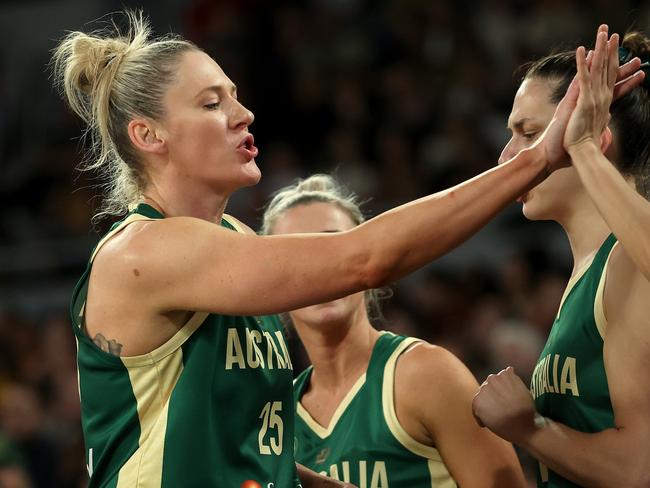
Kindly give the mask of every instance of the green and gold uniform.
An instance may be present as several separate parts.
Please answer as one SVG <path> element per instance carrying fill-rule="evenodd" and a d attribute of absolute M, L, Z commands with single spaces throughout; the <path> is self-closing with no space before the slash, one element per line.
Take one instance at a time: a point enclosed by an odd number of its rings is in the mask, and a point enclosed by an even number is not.
<path fill-rule="evenodd" d="M 147 354 L 129 357 L 119 357 L 101 351 L 83 331 L 84 308 L 93 256 L 110 237 L 134 221 L 161 219 L 162 215 L 148 205 L 141 204 L 122 221 L 116 224 L 98 245 L 74 291 L 71 303 L 71 313 L 78 350 L 77 359 L 82 422 L 91 487 L 171 487 L 196 488 L 217 487 L 238 488 L 246 480 L 254 480 L 264 488 L 298 487 L 293 451 L 294 412 L 291 363 L 280 323 L 276 317 L 249 317 L 194 313 L 180 330 L 164 344 Z M 225 216 L 220 225 L 233 230 L 242 230 Z"/>
<path fill-rule="evenodd" d="M 296 461 L 315 471 L 343 481 L 350 482 L 361 488 L 437 487 L 442 488 L 457 487 L 436 449 L 418 442 L 407 433 L 396 418 L 394 396 L 394 379 L 395 369 L 399 356 L 418 340 L 383 332 L 374 346 L 366 373 L 362 375 L 343 400 L 333 415 L 328 428 L 321 427 L 301 405 L 300 400 L 309 383 L 312 367 L 307 368 L 296 380 L 294 384 L 297 405 L 296 410 Z"/>
<path fill-rule="evenodd" d="M 542 352 L 531 381 L 531 390 L 537 410 L 540 414 L 582 432 L 593 433 L 614 427 L 614 415 L 609 393 L 603 355 L 603 341 L 606 325 L 603 309 L 603 295 L 608 259 L 617 241 L 611 234 L 599 249 L 591 262 L 569 282 L 545 347 Z M 538 473 L 538 487 L 573 487 L 577 486 L 541 464 Z"/>

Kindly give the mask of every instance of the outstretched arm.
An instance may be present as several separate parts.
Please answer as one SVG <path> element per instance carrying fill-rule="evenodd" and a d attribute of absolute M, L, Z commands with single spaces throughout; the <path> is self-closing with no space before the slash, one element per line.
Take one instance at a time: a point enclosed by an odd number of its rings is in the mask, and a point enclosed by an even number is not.
<path fill-rule="evenodd" d="M 94 268 L 109 284 L 118 302 L 135 297 L 141 306 L 158 314 L 176 310 L 189 310 L 238 315 L 260 315 L 281 312 L 328 301 L 365 289 L 377 287 L 396 280 L 451 250 L 473 234 L 506 205 L 544 179 L 548 173 L 568 160 L 561 142 L 570 113 L 562 102 L 545 133 L 532 147 L 521 152 L 509 161 L 455 187 L 401 206 L 380 215 L 349 231 L 333 234 L 300 234 L 269 236 L 242 235 L 198 219 L 179 217 L 141 224 L 118 245 L 107 244 L 95 261 Z M 113 293 L 104 289 L 104 297 Z"/>
<path fill-rule="evenodd" d="M 611 142 L 611 133 L 607 132 L 603 133 L 609 117 L 608 111 L 615 85 L 618 66 L 618 37 L 615 33 L 609 43 L 607 56 L 594 56 L 592 66 L 599 65 L 608 76 L 600 76 L 588 69 L 583 48 L 577 51 L 576 59 L 580 92 L 576 106 L 568 125 L 564 144 L 581 179 L 591 198 L 610 228 L 621 242 L 632 259 L 646 278 L 650 278 L 650 203 L 634 190 L 601 151 Z M 643 81 L 645 75 L 643 71 L 638 71 L 627 81 L 626 92 Z M 640 61 L 635 58 L 633 66 L 638 67 Z"/>

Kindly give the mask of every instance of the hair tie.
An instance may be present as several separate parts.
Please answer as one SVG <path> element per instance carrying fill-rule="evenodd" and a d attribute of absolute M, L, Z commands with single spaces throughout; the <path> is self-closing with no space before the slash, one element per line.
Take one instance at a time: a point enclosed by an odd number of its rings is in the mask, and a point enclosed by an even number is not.
<path fill-rule="evenodd" d="M 618 49 L 619 65 L 625 64 L 629 61 L 634 57 L 630 51 L 630 50 L 625 47 L 621 46 Z"/>

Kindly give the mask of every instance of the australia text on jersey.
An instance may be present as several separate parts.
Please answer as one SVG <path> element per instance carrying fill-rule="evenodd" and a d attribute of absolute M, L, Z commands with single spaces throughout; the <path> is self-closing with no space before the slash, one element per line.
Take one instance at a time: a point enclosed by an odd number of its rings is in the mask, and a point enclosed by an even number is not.
<path fill-rule="evenodd" d="M 281 331 L 275 331 L 273 335 L 267 331 L 247 328 L 228 328 L 227 335 L 225 362 L 225 370 L 254 368 L 271 369 L 293 369 L 287 346 Z"/>
<path fill-rule="evenodd" d="M 385 461 L 372 461 L 360 460 L 354 465 L 351 477 L 351 469 L 349 460 L 330 465 L 329 472 L 323 471 L 318 473 L 337 480 L 355 484 L 360 488 L 389 488 L 389 483 L 386 465 Z M 357 473 L 353 473 L 355 467 L 359 467 Z"/>
<path fill-rule="evenodd" d="M 577 377 L 577 363 L 576 358 L 568 356 L 564 357 L 558 354 L 548 354 L 539 361 L 535 368 L 531 382 L 531 392 L 534 399 L 545 393 L 553 393 L 566 394 L 570 393 L 574 396 L 579 396 L 579 391 Z"/>

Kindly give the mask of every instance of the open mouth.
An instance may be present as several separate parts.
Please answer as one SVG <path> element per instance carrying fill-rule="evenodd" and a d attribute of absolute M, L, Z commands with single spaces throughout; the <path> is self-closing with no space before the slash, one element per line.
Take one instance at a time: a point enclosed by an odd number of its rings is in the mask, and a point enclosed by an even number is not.
<path fill-rule="evenodd" d="M 245 137 L 245 138 L 242 143 L 242 145 L 245 149 L 250 150 L 253 146 L 254 148 L 254 138 L 251 133 Z"/>
<path fill-rule="evenodd" d="M 244 138 L 240 144 L 237 149 L 243 154 L 247 161 L 249 161 L 257 156 L 258 152 L 258 148 L 254 144 L 254 138 L 252 134 L 247 134 Z"/>

